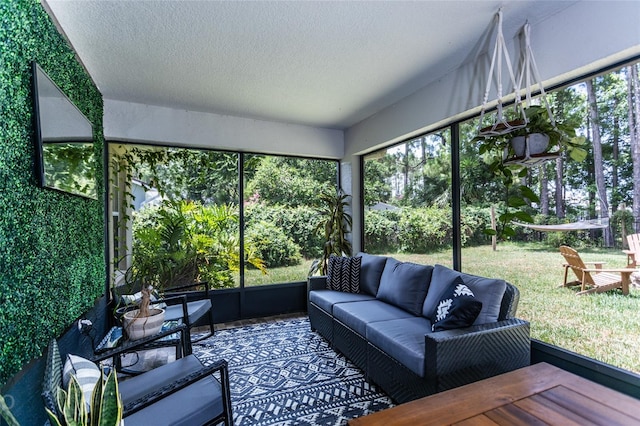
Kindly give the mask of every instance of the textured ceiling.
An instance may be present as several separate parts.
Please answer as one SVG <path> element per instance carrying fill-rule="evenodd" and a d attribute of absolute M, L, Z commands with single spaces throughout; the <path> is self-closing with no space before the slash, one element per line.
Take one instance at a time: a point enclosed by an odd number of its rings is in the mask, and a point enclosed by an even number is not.
<path fill-rule="evenodd" d="M 490 31 L 497 10 L 503 5 L 505 38 L 513 38 L 528 18 L 532 25 L 570 6 L 574 1 L 348 1 L 133 1 L 43 0 L 68 38 L 105 98 L 126 101 L 339 129 L 347 128 L 447 74 L 477 54 L 478 46 Z"/>

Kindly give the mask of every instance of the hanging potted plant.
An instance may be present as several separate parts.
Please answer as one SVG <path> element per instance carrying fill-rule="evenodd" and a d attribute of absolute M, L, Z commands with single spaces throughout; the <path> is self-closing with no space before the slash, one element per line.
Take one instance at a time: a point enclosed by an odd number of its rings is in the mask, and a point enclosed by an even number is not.
<path fill-rule="evenodd" d="M 553 120 L 550 116 L 548 109 L 535 105 L 524 109 L 527 123 L 524 127 L 514 130 L 508 134 L 511 153 L 518 159 L 529 159 L 551 153 L 556 155 L 565 150 L 574 161 L 581 161 L 585 159 L 587 154 L 586 150 L 581 146 L 585 144 L 585 138 L 576 134 L 576 125 L 568 121 Z"/>

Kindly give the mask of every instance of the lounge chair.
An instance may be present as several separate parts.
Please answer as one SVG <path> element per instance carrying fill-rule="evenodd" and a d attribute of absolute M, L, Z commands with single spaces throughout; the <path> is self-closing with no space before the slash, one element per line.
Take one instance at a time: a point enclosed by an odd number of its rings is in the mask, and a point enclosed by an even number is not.
<path fill-rule="evenodd" d="M 581 291 L 577 293 L 579 295 L 596 292 L 603 292 L 619 288 L 621 288 L 624 295 L 627 295 L 629 291 L 630 275 L 637 270 L 629 268 L 602 268 L 603 262 L 593 262 L 590 264 L 598 264 L 599 267 L 588 267 L 576 250 L 568 246 L 561 246 L 560 251 L 566 261 L 565 268 L 565 286 L 576 285 L 581 285 Z M 567 277 L 568 269 L 571 269 L 576 276 L 577 280 L 567 284 Z"/>
<path fill-rule="evenodd" d="M 628 250 L 622 250 L 627 256 L 627 267 L 631 268 L 635 268 L 639 259 L 640 261 L 640 233 L 627 235 Z"/>
<path fill-rule="evenodd" d="M 124 380 L 118 385 L 123 407 L 123 416 L 126 425 L 185 425 L 183 426 L 223 424 L 233 425 L 230 396 L 228 369 L 227 362 L 222 359 L 206 367 L 192 353 L 177 360 Z M 63 373 L 62 369 L 66 356 L 59 351 L 55 338 L 48 347 L 42 394 L 45 406 L 55 414 L 59 415 L 55 398 L 57 388 L 61 386 Z M 116 348 L 89 359 L 79 358 L 81 368 L 75 373 L 80 377 L 89 377 L 98 367 L 91 364 L 119 356 L 123 352 L 133 350 L 132 343 L 123 348 Z M 141 340 L 140 346 L 148 343 L 146 338 Z M 186 324 L 179 327 L 182 331 L 187 329 Z"/>

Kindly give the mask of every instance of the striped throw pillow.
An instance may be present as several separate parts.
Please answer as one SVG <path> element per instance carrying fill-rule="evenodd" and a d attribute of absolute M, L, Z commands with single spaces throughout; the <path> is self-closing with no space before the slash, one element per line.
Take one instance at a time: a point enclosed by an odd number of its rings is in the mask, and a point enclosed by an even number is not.
<path fill-rule="evenodd" d="M 96 385 L 101 378 L 101 372 L 97 365 L 93 362 L 76 355 L 68 354 L 63 370 L 63 384 L 65 389 L 67 389 L 72 377 L 74 377 L 80 386 L 87 405 L 87 410 L 88 412 L 91 404 L 93 391 Z"/>
<path fill-rule="evenodd" d="M 360 293 L 360 274 L 362 257 L 346 257 L 331 255 L 328 263 L 327 288 L 333 290 L 352 293 Z"/>

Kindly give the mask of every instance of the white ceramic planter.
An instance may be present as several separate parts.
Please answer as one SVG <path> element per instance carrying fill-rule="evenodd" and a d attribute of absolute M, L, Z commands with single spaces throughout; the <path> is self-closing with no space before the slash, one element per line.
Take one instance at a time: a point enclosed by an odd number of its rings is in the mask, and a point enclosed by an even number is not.
<path fill-rule="evenodd" d="M 137 318 L 136 316 L 140 310 L 133 310 L 125 313 L 123 317 L 123 323 L 125 332 L 130 340 L 137 340 L 145 337 L 154 335 L 158 333 L 162 327 L 164 321 L 165 313 L 164 309 L 157 309 L 153 308 L 149 310 L 150 312 L 150 316 Z"/>
<path fill-rule="evenodd" d="M 528 143 L 529 155 L 534 155 L 543 153 L 547 150 L 549 143 L 549 137 L 547 134 L 539 133 L 532 133 L 526 136 L 517 136 L 511 139 L 510 142 L 516 157 L 524 157 L 526 154 L 526 146 Z"/>

